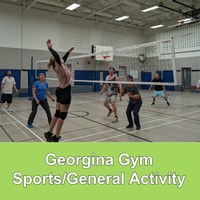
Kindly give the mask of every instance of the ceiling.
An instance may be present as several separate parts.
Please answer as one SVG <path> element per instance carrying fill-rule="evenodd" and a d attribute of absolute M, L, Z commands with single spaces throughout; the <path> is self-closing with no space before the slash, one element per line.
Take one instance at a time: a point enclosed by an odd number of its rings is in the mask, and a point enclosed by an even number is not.
<path fill-rule="evenodd" d="M 191 9 L 174 2 L 171 0 L 1 0 L 0 2 L 11 4 L 20 5 L 24 5 L 24 10 L 26 13 L 30 9 L 35 9 L 42 10 L 54 13 L 53 15 L 66 15 L 70 16 L 75 17 L 80 21 L 85 19 L 90 20 L 95 22 L 96 26 L 100 26 L 106 24 L 114 25 L 118 27 L 125 27 L 130 29 L 139 30 L 152 26 L 152 25 L 176 23 L 179 15 L 179 13 L 163 8 L 159 7 L 161 8 L 145 13 L 140 10 L 147 8 L 157 5 L 161 2 L 166 6 L 176 10 L 181 10 L 182 12 L 186 12 L 191 11 Z M 192 6 L 192 4 L 196 8 L 200 8 L 200 0 L 179 0 L 179 2 Z M 65 8 L 75 2 L 76 2 L 82 5 L 80 7 L 72 11 L 66 10 Z M 129 19 L 124 20 L 119 22 L 114 19 L 125 15 L 129 16 Z"/>

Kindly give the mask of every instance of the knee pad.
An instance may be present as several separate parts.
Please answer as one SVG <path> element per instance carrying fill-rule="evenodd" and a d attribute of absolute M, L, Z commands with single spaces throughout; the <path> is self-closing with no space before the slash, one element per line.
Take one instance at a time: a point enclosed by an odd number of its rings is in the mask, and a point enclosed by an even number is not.
<path fill-rule="evenodd" d="M 66 112 L 61 112 L 59 116 L 60 119 L 65 120 L 65 118 L 66 118 L 68 113 Z"/>
<path fill-rule="evenodd" d="M 60 114 L 60 110 L 56 110 L 55 115 L 53 115 L 57 118 L 59 118 Z"/>

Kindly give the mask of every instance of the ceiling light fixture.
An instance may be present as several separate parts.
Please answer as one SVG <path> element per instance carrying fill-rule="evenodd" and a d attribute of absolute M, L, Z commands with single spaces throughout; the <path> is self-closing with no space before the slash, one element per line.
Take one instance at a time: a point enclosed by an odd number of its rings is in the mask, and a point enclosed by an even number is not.
<path fill-rule="evenodd" d="M 155 6 L 142 10 L 142 12 L 148 12 L 159 8 L 159 6 Z"/>
<path fill-rule="evenodd" d="M 185 21 L 183 22 L 188 22 L 192 20 L 192 18 L 185 18 L 187 19 L 178 20 L 178 22 L 180 22 Z"/>
<path fill-rule="evenodd" d="M 74 3 L 73 4 L 65 8 L 68 10 L 73 10 L 79 7 L 81 5 Z"/>
<path fill-rule="evenodd" d="M 129 16 L 124 16 L 120 17 L 115 19 L 115 20 L 119 21 L 129 18 Z"/>
<path fill-rule="evenodd" d="M 165 26 L 161 24 L 159 25 L 158 25 L 150 27 L 150 28 L 154 29 L 155 28 L 159 28 Z"/>

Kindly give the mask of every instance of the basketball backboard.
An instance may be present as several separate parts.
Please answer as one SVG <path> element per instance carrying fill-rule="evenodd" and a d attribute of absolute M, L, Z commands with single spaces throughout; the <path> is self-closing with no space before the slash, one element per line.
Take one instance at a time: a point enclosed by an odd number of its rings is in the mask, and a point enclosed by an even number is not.
<path fill-rule="evenodd" d="M 102 53 L 101 55 L 96 55 L 96 60 L 105 61 L 113 61 L 113 53 L 103 53 L 103 52 L 112 51 L 113 51 L 113 47 L 105 46 L 96 45 L 96 52 L 94 53 L 98 53 L 102 52 Z"/>

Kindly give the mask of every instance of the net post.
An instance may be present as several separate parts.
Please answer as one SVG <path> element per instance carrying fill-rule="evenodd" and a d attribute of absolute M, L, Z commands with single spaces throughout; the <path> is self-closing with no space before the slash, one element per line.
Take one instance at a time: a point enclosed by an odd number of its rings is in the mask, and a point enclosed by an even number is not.
<path fill-rule="evenodd" d="M 35 78 L 37 78 L 37 64 L 38 62 L 36 60 L 35 65 Z"/>
<path fill-rule="evenodd" d="M 31 81 L 30 79 L 31 82 L 30 87 L 31 87 L 28 92 L 29 94 L 29 101 L 32 100 L 32 94 L 31 90 L 32 92 L 33 82 L 33 74 L 32 76 L 33 68 L 33 55 L 31 58 Z"/>
<path fill-rule="evenodd" d="M 177 80 L 176 67 L 175 56 L 174 41 L 173 37 L 172 36 L 171 41 L 172 41 L 171 48 L 172 61 L 172 65 L 174 78 L 174 83 L 176 87 L 177 84 Z"/>

